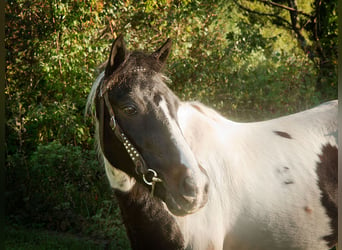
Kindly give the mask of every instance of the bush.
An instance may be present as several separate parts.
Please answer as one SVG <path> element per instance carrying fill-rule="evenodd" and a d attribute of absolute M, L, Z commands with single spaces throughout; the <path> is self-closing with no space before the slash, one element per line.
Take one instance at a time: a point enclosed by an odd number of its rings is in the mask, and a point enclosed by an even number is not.
<path fill-rule="evenodd" d="M 274 118 L 283 115 L 300 111 L 311 107 L 320 103 L 320 94 L 315 90 L 316 78 L 315 70 L 312 64 L 308 59 L 301 55 L 290 55 L 286 53 L 274 53 L 267 58 L 265 58 L 263 49 L 256 50 L 245 59 L 241 58 L 235 63 L 236 59 L 239 55 L 240 51 L 232 53 L 230 48 L 227 48 L 226 52 L 215 52 L 196 64 L 187 60 L 175 63 L 170 66 L 171 78 L 174 82 L 170 87 L 184 100 L 198 100 L 217 110 L 230 119 L 241 121 L 253 121 Z M 186 75 L 192 76 L 186 80 Z"/>
<path fill-rule="evenodd" d="M 103 197 L 110 196 L 111 192 L 103 169 L 98 162 L 95 151 L 84 150 L 77 146 L 63 145 L 56 141 L 43 145 L 39 145 L 37 149 L 27 161 L 26 173 L 18 175 L 23 178 L 20 182 L 26 185 L 17 191 L 26 205 L 12 204 L 21 200 L 12 200 L 8 197 L 9 203 L 7 204 L 9 208 L 22 207 L 26 209 L 20 213 L 25 217 L 30 216 L 37 219 L 36 223 L 49 223 L 51 227 L 56 227 L 65 230 L 70 228 L 67 221 L 71 218 L 65 218 L 65 222 L 53 217 L 60 214 L 67 213 L 71 216 L 75 215 L 89 217 L 95 214 L 99 206 L 99 202 Z M 19 156 L 12 159 L 13 164 L 18 164 L 18 159 L 23 159 Z M 9 182 L 17 183 L 18 180 L 9 178 Z M 16 177 L 19 173 L 8 174 L 11 176 Z M 13 190 L 10 196 L 17 196 Z M 12 169 L 17 171 L 17 166 Z M 7 184 L 12 185 L 12 183 Z"/>
<path fill-rule="evenodd" d="M 11 211 L 10 220 L 15 223 L 61 231 L 71 231 L 75 233 L 82 233 L 96 239 L 110 239 L 113 249 L 128 249 L 129 244 L 114 195 L 109 185 L 104 169 L 99 163 L 95 151 L 85 150 L 78 146 L 63 145 L 57 141 L 43 145 L 39 145 L 36 150 L 27 161 L 27 163 L 21 162 L 23 158 L 19 155 L 8 160 L 17 167 L 8 168 L 13 171 L 17 171 L 19 166 L 30 166 L 20 173 L 16 172 L 9 172 L 7 176 L 15 178 L 21 176 L 21 180 L 8 178 L 9 184 L 12 188 L 16 183 L 20 183 L 20 189 L 13 191 L 7 192 L 8 207 Z M 18 208 L 16 212 L 12 210 Z"/>

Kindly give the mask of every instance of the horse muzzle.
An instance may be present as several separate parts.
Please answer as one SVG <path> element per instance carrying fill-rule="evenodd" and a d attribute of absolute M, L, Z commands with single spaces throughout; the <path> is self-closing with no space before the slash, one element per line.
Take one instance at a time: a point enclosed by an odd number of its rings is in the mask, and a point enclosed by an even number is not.
<path fill-rule="evenodd" d="M 165 198 L 165 202 L 170 212 L 177 216 L 183 216 L 197 212 L 201 208 L 206 204 L 208 200 L 209 180 L 205 170 L 201 167 L 198 168 L 201 170 L 196 173 L 188 170 L 184 171 L 180 171 L 182 174 L 176 173 L 173 179 L 166 180 L 164 185 L 166 190 Z"/>

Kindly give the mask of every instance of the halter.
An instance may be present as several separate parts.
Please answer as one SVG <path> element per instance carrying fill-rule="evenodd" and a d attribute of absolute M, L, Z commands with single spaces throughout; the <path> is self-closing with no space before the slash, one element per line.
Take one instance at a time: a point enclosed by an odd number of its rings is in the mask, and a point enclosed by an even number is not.
<path fill-rule="evenodd" d="M 126 151 L 129 155 L 135 167 L 135 170 L 138 175 L 142 175 L 142 179 L 147 185 L 151 186 L 151 195 L 153 196 L 155 188 L 155 184 L 162 181 L 158 176 L 157 172 L 154 170 L 146 167 L 146 164 L 143 158 L 136 148 L 132 144 L 122 130 L 116 120 L 114 112 L 108 98 L 108 90 L 115 79 L 105 85 L 104 91 L 101 83 L 100 87 L 100 91 L 99 96 L 101 99 L 101 119 L 103 124 L 104 118 L 104 102 L 110 115 L 110 121 L 109 125 L 117 138 L 124 146 Z M 138 67 L 132 70 L 134 71 L 132 72 L 145 71 L 145 68 Z M 147 175 L 150 173 L 153 174 L 150 180 L 147 179 Z M 103 139 L 103 134 L 102 137 Z"/>

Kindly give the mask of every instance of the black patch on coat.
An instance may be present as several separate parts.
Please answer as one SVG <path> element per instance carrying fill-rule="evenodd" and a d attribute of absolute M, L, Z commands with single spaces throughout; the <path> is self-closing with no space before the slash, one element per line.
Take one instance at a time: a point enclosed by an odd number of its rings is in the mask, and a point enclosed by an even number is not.
<path fill-rule="evenodd" d="M 322 147 L 322 151 L 319 157 L 320 161 L 317 165 L 316 171 L 319 179 L 318 182 L 319 187 L 322 193 L 321 196 L 321 202 L 325 209 L 327 214 L 331 220 L 330 223 L 332 230 L 332 234 L 324 236 L 323 239 L 327 241 L 328 247 L 332 247 L 336 245 L 337 241 L 338 231 L 338 214 L 337 203 L 338 181 L 338 150 L 336 146 L 332 146 L 331 144 L 327 144 Z"/>
<path fill-rule="evenodd" d="M 132 250 L 158 249 L 169 250 L 179 250 L 184 249 L 184 241 L 183 236 L 175 220 L 165 209 L 161 201 L 157 198 L 151 196 L 147 188 L 137 182 L 129 192 L 123 192 L 116 190 L 115 192 L 120 208 L 129 239 L 130 239 Z"/>
<path fill-rule="evenodd" d="M 284 138 L 291 139 L 293 139 L 291 135 L 286 132 L 280 131 L 273 131 L 274 133 Z"/>
<path fill-rule="evenodd" d="M 282 182 L 286 185 L 294 184 L 294 181 L 292 179 L 292 175 L 289 170 L 290 170 L 289 167 L 283 166 L 285 167 L 282 167 L 276 170 L 278 175 L 281 177 L 279 178 L 286 179 Z"/>
<path fill-rule="evenodd" d="M 160 102 L 162 99 L 161 94 L 160 93 L 156 93 L 154 96 L 153 100 L 156 105 L 158 106 Z"/>

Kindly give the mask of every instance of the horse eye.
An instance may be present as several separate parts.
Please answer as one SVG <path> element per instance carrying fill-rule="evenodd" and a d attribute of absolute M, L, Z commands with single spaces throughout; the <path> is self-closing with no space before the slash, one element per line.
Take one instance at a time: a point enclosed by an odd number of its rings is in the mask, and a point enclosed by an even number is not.
<path fill-rule="evenodd" d="M 133 115 L 137 113 L 137 109 L 133 106 L 129 105 L 131 106 L 127 106 L 123 107 L 123 111 L 128 115 Z"/>

